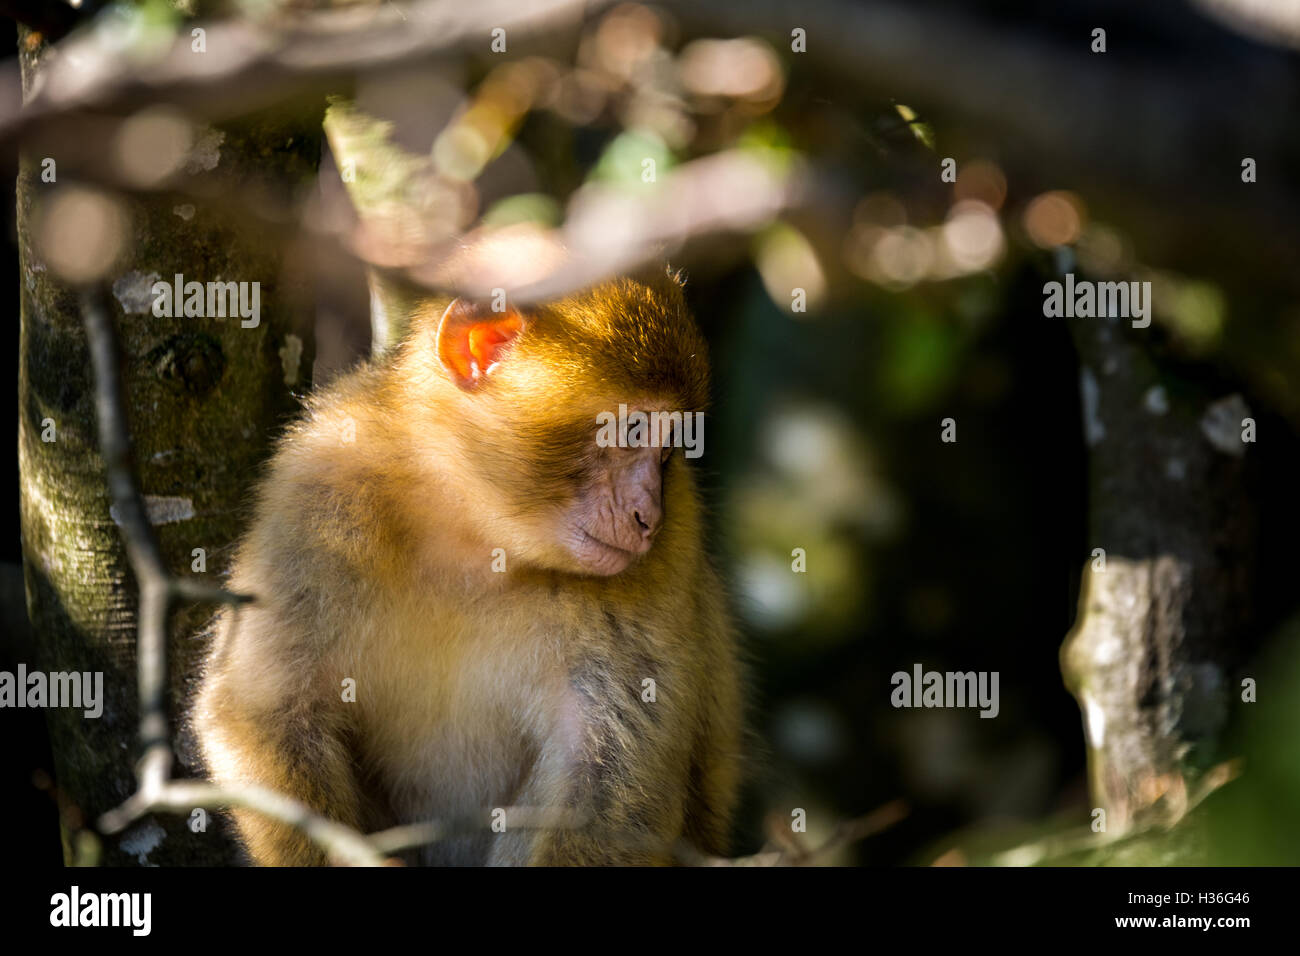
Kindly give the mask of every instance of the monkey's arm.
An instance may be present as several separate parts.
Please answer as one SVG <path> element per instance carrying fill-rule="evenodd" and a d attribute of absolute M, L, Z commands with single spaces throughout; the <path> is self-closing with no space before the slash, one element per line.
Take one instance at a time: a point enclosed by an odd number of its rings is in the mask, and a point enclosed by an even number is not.
<path fill-rule="evenodd" d="M 198 698 L 194 721 L 210 777 L 219 784 L 256 784 L 288 795 L 328 818 L 357 828 L 361 822 L 361 802 L 347 743 L 348 730 L 336 695 L 332 701 L 308 664 L 283 653 L 289 626 L 270 609 L 256 608 L 237 617 L 229 611 L 219 623 L 217 652 L 213 655 Z M 273 866 L 326 865 L 329 861 L 324 851 L 296 829 L 244 808 L 232 811 L 243 842 L 254 864 Z"/>

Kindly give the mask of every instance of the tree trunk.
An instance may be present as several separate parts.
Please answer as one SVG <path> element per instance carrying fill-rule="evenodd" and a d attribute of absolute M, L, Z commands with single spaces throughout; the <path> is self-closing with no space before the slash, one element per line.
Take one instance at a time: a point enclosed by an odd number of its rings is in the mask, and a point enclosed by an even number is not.
<path fill-rule="evenodd" d="M 1156 346 L 1157 328 L 1133 329 L 1127 319 L 1081 318 L 1068 320 L 1081 360 L 1085 436 L 1089 445 L 1089 531 L 1093 555 L 1084 574 L 1077 621 L 1061 650 L 1062 672 L 1083 713 L 1093 805 L 1105 809 L 1107 831 L 1122 831 L 1140 820 L 1175 821 L 1185 810 L 1189 787 L 1216 758 L 1217 739 L 1226 722 L 1233 692 L 1234 647 L 1249 624 L 1255 523 L 1244 486 L 1246 449 L 1241 420 L 1251 415 L 1241 398 L 1193 380 Z"/>
<path fill-rule="evenodd" d="M 252 483 L 278 429 L 297 408 L 296 393 L 308 388 L 312 365 L 311 306 L 308 284 L 287 265 L 285 252 L 243 222 L 227 197 L 259 182 L 269 195 L 284 199 L 313 178 L 319 162 L 321 114 L 300 111 L 255 116 L 203 132 L 189 173 L 224 201 L 185 203 L 164 195 L 127 202 L 131 224 L 125 256 L 110 276 L 139 479 L 170 570 L 199 575 L 215 585 L 224 577 Z M 45 268 L 32 231 L 38 205 L 65 184 L 42 181 L 42 155 L 24 155 L 17 184 L 17 219 L 22 288 L 19 373 L 21 518 L 28 609 L 40 650 L 32 669 L 103 673 L 104 708 L 98 720 L 69 708 L 47 710 L 58 788 L 64 798 L 65 857 L 72 861 L 165 865 L 227 862 L 231 851 L 214 826 L 195 834 L 183 818 L 151 818 L 100 844 L 84 829 L 134 791 L 133 758 L 137 753 L 136 588 L 110 508 L 103 463 L 98 451 L 92 376 L 76 291 Z M 156 317 L 152 283 L 171 282 L 178 273 L 187 281 L 260 282 L 260 323 L 244 328 L 240 318 Z M 212 609 L 186 606 L 173 615 L 170 633 L 172 717 L 181 715 L 203 642 L 194 638 Z M 24 89 L 29 91 L 48 49 L 22 30 L 20 44 Z M 194 774 L 194 750 L 174 723 L 180 777 Z"/>

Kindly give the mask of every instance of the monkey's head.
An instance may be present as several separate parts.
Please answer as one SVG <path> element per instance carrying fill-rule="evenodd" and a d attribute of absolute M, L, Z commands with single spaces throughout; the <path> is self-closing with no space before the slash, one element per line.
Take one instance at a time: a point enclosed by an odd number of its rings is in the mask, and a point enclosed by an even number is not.
<path fill-rule="evenodd" d="M 459 427 L 434 431 L 454 447 L 439 449 L 439 457 L 469 481 L 465 494 L 475 509 L 474 522 L 489 548 L 504 547 L 510 562 L 586 575 L 618 575 L 651 550 L 665 522 L 673 520 L 664 505 L 683 504 L 688 492 L 682 448 L 698 452 L 710 378 L 706 345 L 686 307 L 679 281 L 666 274 L 642 280 L 620 279 L 554 303 L 523 310 L 455 300 L 440 315 L 428 314 L 414 324 L 416 352 L 425 351 L 424 367 L 437 381 L 437 400 L 429 406 L 437 415 L 455 414 Z"/>

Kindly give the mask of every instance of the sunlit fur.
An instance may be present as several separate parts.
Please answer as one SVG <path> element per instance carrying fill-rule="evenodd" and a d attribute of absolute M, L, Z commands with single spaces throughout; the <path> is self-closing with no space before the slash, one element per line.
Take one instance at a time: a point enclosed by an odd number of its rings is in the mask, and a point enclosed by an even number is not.
<path fill-rule="evenodd" d="M 258 595 L 257 605 L 220 615 L 192 719 L 214 780 L 256 782 L 288 792 L 327 815 L 368 831 L 406 822 L 479 816 L 499 807 L 571 808 L 588 823 L 577 828 L 475 833 L 438 843 L 421 856 L 425 862 L 571 864 L 668 862 L 682 842 L 707 853 L 724 851 L 739 774 L 741 695 L 734 642 L 718 581 L 703 552 L 699 498 L 680 448 L 664 466 L 663 521 L 648 552 L 614 575 L 585 568 L 562 538 L 592 464 L 596 414 L 625 403 L 643 408 L 703 410 L 709 389 L 706 349 L 672 277 L 621 281 L 528 313 L 528 324 L 493 374 L 472 390 L 457 386 L 438 362 L 434 338 L 445 303 L 431 303 L 414 318 L 409 339 L 385 364 L 356 371 L 313 399 L 308 414 L 284 437 L 261 484 L 253 520 L 238 553 L 230 588 Z M 293 830 L 243 810 L 234 814 L 251 859 L 262 864 L 323 864 L 325 855 Z M 356 680 L 356 703 L 341 700 L 344 679 Z M 495 548 L 505 549 L 506 573 L 492 571 Z M 657 702 L 642 701 L 646 679 L 655 681 Z"/>

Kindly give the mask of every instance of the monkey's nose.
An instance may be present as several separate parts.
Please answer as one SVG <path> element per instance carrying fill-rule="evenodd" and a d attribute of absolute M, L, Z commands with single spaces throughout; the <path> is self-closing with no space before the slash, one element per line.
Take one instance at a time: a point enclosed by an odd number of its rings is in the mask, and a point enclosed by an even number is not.
<path fill-rule="evenodd" d="M 662 509 L 656 502 L 645 500 L 637 505 L 632 512 L 636 527 L 643 540 L 647 540 L 654 535 L 660 525 L 662 517 Z"/>

